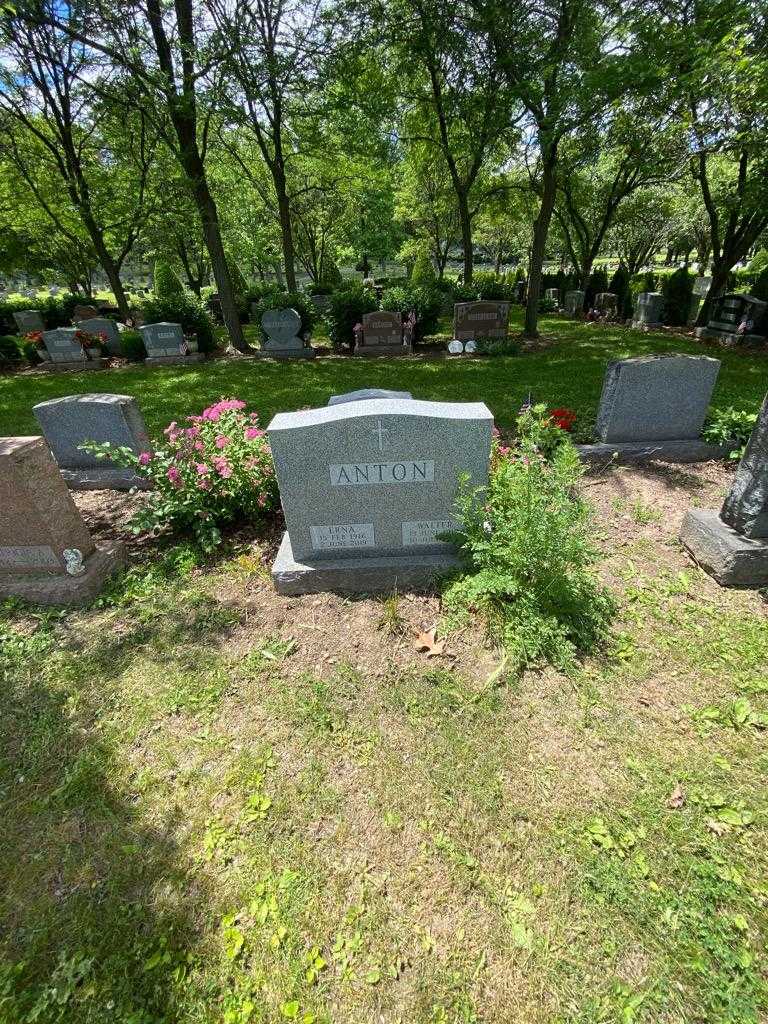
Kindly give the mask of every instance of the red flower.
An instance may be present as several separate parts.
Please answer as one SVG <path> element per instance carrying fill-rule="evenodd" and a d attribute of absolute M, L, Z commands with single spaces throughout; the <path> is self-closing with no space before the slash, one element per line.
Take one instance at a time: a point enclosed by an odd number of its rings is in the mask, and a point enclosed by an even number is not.
<path fill-rule="evenodd" d="M 565 431 L 570 432 L 573 428 L 577 417 L 575 412 L 566 407 L 551 410 L 550 415 L 556 426 Z"/>

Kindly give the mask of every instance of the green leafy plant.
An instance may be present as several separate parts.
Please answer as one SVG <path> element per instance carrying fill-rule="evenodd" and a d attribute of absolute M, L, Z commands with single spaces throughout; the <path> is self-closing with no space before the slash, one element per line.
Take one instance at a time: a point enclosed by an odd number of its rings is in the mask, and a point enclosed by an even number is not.
<path fill-rule="evenodd" d="M 514 286 L 506 282 L 503 277 L 489 271 L 474 272 L 472 286 L 481 300 L 511 301 L 513 294 Z"/>
<path fill-rule="evenodd" d="M 441 293 L 434 287 L 417 287 L 399 286 L 386 289 L 381 298 L 380 309 L 393 312 L 400 312 L 404 315 L 415 309 L 417 319 L 416 330 L 416 339 L 420 341 L 426 335 L 432 334 L 437 327 L 443 301 Z"/>
<path fill-rule="evenodd" d="M 590 568 L 598 556 L 588 540 L 590 510 L 574 491 L 583 468 L 566 431 L 554 425 L 538 406 L 524 411 L 519 419 L 517 443 L 510 449 L 495 443 L 488 488 L 479 492 L 462 485 L 456 506 L 463 528 L 455 537 L 470 568 L 447 586 L 442 597 L 450 622 L 458 624 L 477 613 L 485 619 L 490 636 L 503 645 L 516 668 L 543 661 L 564 669 L 572 668 L 579 654 L 595 650 L 605 642 L 614 607 L 612 600 L 595 579 Z"/>
<path fill-rule="evenodd" d="M 20 344 L 20 339 L 14 336 L 0 335 L 0 363 L 5 362 L 17 362 L 23 355 Z"/>
<path fill-rule="evenodd" d="M 436 276 L 431 257 L 427 249 L 422 247 L 417 255 L 411 274 L 410 281 L 411 286 L 415 288 L 420 287 L 425 287 L 429 288 L 435 286 Z"/>
<path fill-rule="evenodd" d="M 477 347 L 476 352 L 481 355 L 500 357 L 498 356 L 518 356 L 521 352 L 521 346 L 518 341 L 510 338 L 499 339 L 487 338 L 481 338 L 476 341 Z"/>
<path fill-rule="evenodd" d="M 153 279 L 153 290 L 156 297 L 165 299 L 169 298 L 184 297 L 185 289 L 181 280 L 167 261 L 158 259 L 155 264 Z"/>
<path fill-rule="evenodd" d="M 662 292 L 664 299 L 663 319 L 665 324 L 673 326 L 683 326 L 687 324 L 690 312 L 691 300 L 693 293 L 694 279 L 687 269 L 681 268 L 669 276 L 662 285 Z"/>
<path fill-rule="evenodd" d="M 154 296 L 146 299 L 143 308 L 144 318 L 147 323 L 167 322 L 180 324 L 185 334 L 193 334 L 197 336 L 199 352 L 211 352 L 215 347 L 213 321 L 202 301 L 190 293 L 182 290 L 181 294 L 174 294 L 166 296 Z"/>
<path fill-rule="evenodd" d="M 733 460 L 740 460 L 743 455 L 748 442 L 757 420 L 757 412 L 751 413 L 745 410 L 737 410 L 731 406 L 724 410 L 716 410 L 708 416 L 702 431 L 702 438 L 710 444 L 725 446 L 731 445 L 735 446 L 729 454 L 729 458 Z"/>
<path fill-rule="evenodd" d="M 247 518 L 258 521 L 267 518 L 279 508 L 278 492 L 270 449 L 263 430 L 259 428 L 257 415 L 244 413 L 245 403 L 236 399 L 223 399 L 196 416 L 187 417 L 189 427 L 182 427 L 173 421 L 164 432 L 166 440 L 152 451 L 137 455 L 128 448 L 116 448 L 110 444 L 88 444 L 82 447 L 100 458 L 108 458 L 119 465 L 130 467 L 150 480 L 154 489 L 149 499 L 137 512 L 129 525 L 133 533 L 157 532 L 167 527 L 177 531 L 190 530 L 204 550 L 212 550 L 221 540 L 220 525 Z"/>
<path fill-rule="evenodd" d="M 344 343 L 352 343 L 354 339 L 353 329 L 365 313 L 377 310 L 376 296 L 356 281 L 345 285 L 333 292 L 329 306 L 325 314 L 329 335 L 334 348 L 338 351 Z"/>
<path fill-rule="evenodd" d="M 138 331 L 131 330 L 121 331 L 119 338 L 121 355 L 130 361 L 136 362 L 142 360 L 146 357 L 146 351 L 142 336 Z"/>

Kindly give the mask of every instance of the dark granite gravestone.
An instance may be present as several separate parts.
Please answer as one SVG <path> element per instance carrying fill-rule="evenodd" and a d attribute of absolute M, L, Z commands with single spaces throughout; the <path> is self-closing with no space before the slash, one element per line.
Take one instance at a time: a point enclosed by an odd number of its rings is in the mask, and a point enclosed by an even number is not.
<path fill-rule="evenodd" d="M 99 312 L 95 305 L 89 305 L 79 304 L 74 307 L 72 315 L 73 322 L 76 326 L 83 320 L 99 317 Z"/>
<path fill-rule="evenodd" d="M 617 311 L 618 298 L 616 294 L 608 292 L 596 294 L 594 303 L 594 307 L 598 312 L 611 314 L 615 314 Z"/>
<path fill-rule="evenodd" d="M 77 325 L 78 329 L 82 330 L 94 335 L 103 337 L 109 355 L 114 356 L 121 356 L 119 331 L 116 322 L 111 319 L 103 317 L 96 317 L 80 321 Z"/>
<path fill-rule="evenodd" d="M 181 325 L 177 323 L 162 322 L 153 324 L 143 325 L 137 328 L 141 334 L 147 354 L 145 361 L 146 365 L 184 364 L 202 361 L 203 356 L 200 352 L 191 350 L 189 344 L 185 339 Z"/>
<path fill-rule="evenodd" d="M 73 501 L 45 440 L 41 437 L 0 437 L 0 600 L 13 596 L 43 604 L 86 604 L 100 591 L 106 577 L 122 565 L 125 556 L 120 543 L 95 544 Z"/>
<path fill-rule="evenodd" d="M 768 394 L 763 403 L 753 432 L 720 513 L 709 509 L 692 509 L 686 514 L 681 530 L 680 539 L 699 564 L 723 586 L 758 588 L 768 586 Z"/>
<path fill-rule="evenodd" d="M 585 295 L 584 291 L 578 290 L 573 290 L 565 293 L 564 308 L 567 314 L 574 317 L 581 315 L 583 311 Z"/>
<path fill-rule="evenodd" d="M 402 316 L 400 312 L 376 311 L 362 315 L 362 332 L 355 348 L 355 355 L 372 355 L 403 354 L 410 351 L 410 347 L 406 347 L 403 343 L 403 331 Z"/>
<path fill-rule="evenodd" d="M 720 365 L 720 361 L 706 356 L 666 355 L 662 356 L 645 356 L 611 362 L 606 371 L 597 418 L 596 430 L 601 443 L 578 446 L 581 456 L 587 459 L 617 458 L 622 461 L 654 458 L 680 462 L 692 462 L 721 457 L 726 453 L 722 447 L 708 444 L 699 439 Z"/>
<path fill-rule="evenodd" d="M 280 593 L 289 594 L 335 590 L 358 592 L 386 591 L 424 585 L 437 573 L 458 565 L 455 549 L 437 537 L 455 527 L 455 499 L 460 475 L 467 473 L 472 487 L 482 487 L 487 481 L 493 417 L 482 403 L 443 403 L 396 399 L 369 399 L 275 416 L 267 430 L 273 454 L 287 529 L 271 574 Z"/>
<path fill-rule="evenodd" d="M 19 334 L 24 334 L 44 331 L 45 327 L 41 313 L 37 310 L 25 310 L 13 312 L 13 318 Z"/>
<path fill-rule="evenodd" d="M 99 459 L 79 448 L 87 442 L 110 443 L 117 447 L 127 447 L 136 454 L 152 450 L 144 422 L 135 399 L 125 395 L 103 394 L 85 394 L 68 396 L 39 403 L 32 408 L 65 480 L 71 489 L 127 489 L 146 486 L 146 481 L 130 469 L 118 466 L 108 460 Z"/>
<path fill-rule="evenodd" d="M 279 359 L 314 358 L 317 354 L 301 334 L 301 316 L 295 309 L 288 308 L 268 310 L 262 315 L 261 326 L 266 336 L 257 355 L 261 357 L 269 357 Z"/>
<path fill-rule="evenodd" d="M 664 297 L 662 293 L 650 292 L 643 292 L 638 295 L 634 318 L 632 325 L 635 328 L 659 327 L 662 323 L 662 317 L 664 305 Z"/>
<path fill-rule="evenodd" d="M 509 302 L 483 301 L 459 303 L 454 304 L 454 315 L 453 334 L 454 338 L 460 340 L 484 337 L 506 337 L 509 306 Z"/>
<path fill-rule="evenodd" d="M 90 358 L 88 353 L 78 339 L 80 329 L 75 327 L 62 328 L 44 332 L 43 341 L 50 358 L 50 362 L 41 364 L 41 368 L 56 370 L 74 369 L 79 370 L 92 370 L 103 369 L 107 364 L 107 360 L 99 356 Z"/>
<path fill-rule="evenodd" d="M 762 345 L 766 340 L 764 326 L 768 304 L 750 295 L 738 293 L 729 293 L 719 297 L 715 302 L 707 326 L 696 329 L 696 337 L 716 340 L 725 345 Z"/>

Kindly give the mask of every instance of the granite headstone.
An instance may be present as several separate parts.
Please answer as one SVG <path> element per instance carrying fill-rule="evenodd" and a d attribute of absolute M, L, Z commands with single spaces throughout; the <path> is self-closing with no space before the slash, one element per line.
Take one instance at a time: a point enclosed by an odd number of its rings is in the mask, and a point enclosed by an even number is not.
<path fill-rule="evenodd" d="M 95 305 L 78 304 L 73 308 L 72 319 L 74 324 L 79 325 L 81 321 L 98 317 L 99 312 Z"/>
<path fill-rule="evenodd" d="M 103 337 L 107 350 L 111 356 L 119 356 L 121 353 L 119 331 L 115 321 L 105 317 L 96 317 L 80 321 L 77 325 L 78 329 L 85 331 L 91 334 Z"/>
<path fill-rule="evenodd" d="M 662 293 L 652 292 L 643 292 L 638 295 L 633 324 L 634 328 L 643 327 L 657 326 L 661 325 L 664 306 L 664 297 Z"/>
<path fill-rule="evenodd" d="M 686 515 L 681 528 L 680 539 L 699 564 L 723 586 L 758 588 L 768 586 L 768 394 L 764 400 L 754 429 L 732 485 L 719 514 L 713 509 L 691 509 Z"/>
<path fill-rule="evenodd" d="M 44 331 L 45 327 L 41 313 L 37 310 L 14 311 L 13 318 L 19 334 L 25 334 L 35 332 Z"/>
<path fill-rule="evenodd" d="M 567 314 L 571 316 L 578 316 L 583 312 L 585 293 L 579 290 L 573 290 L 566 293 L 564 301 L 564 308 Z"/>
<path fill-rule="evenodd" d="M 608 313 L 615 314 L 617 310 L 618 297 L 615 293 L 607 292 L 596 294 L 594 304 L 595 309 L 602 313 Z"/>
<path fill-rule="evenodd" d="M 151 446 L 144 422 L 135 399 L 131 396 L 110 394 L 86 394 L 68 396 L 42 402 L 32 408 L 66 482 L 72 489 L 126 489 L 146 486 L 144 479 L 133 471 L 83 451 L 80 446 L 87 442 L 110 443 L 116 447 L 127 447 L 136 454 L 151 451 Z"/>
<path fill-rule="evenodd" d="M 358 401 L 374 399 L 400 399 L 407 400 L 412 399 L 413 395 L 409 392 L 375 388 L 368 388 L 331 396 L 327 404 L 331 406 L 354 401 Z"/>
<path fill-rule="evenodd" d="M 295 309 L 289 308 L 268 310 L 262 315 L 261 326 L 265 336 L 258 354 L 262 357 L 268 357 L 280 359 L 305 358 L 314 358 L 316 353 L 301 334 L 301 316 Z"/>
<path fill-rule="evenodd" d="M 151 365 L 180 364 L 195 362 L 202 360 L 202 354 L 196 351 L 192 351 L 184 336 L 182 327 L 179 323 L 163 322 L 138 326 L 147 353 L 146 364 Z"/>
<path fill-rule="evenodd" d="M 484 337 L 505 337 L 508 330 L 507 326 L 510 304 L 506 302 L 488 301 L 475 301 L 477 302 L 459 303 L 454 304 L 454 315 L 453 334 L 454 338 L 460 340 Z"/>
<path fill-rule="evenodd" d="M 45 604 L 76 604 L 90 601 L 100 590 L 106 577 L 123 563 L 123 547 L 116 543 L 96 545 L 76 506 L 43 437 L 0 437 L 0 599 L 14 596 Z"/>
<path fill-rule="evenodd" d="M 362 355 L 393 354 L 402 354 L 408 350 L 403 343 L 403 327 L 401 312 L 375 311 L 364 314 L 361 321 L 362 325 L 361 336 L 354 352 Z"/>
<path fill-rule="evenodd" d="M 317 409 L 277 415 L 267 428 L 278 480 L 287 530 L 271 574 L 280 593 L 289 594 L 334 590 L 369 592 L 424 585 L 436 574 L 456 566 L 457 556 L 453 547 L 438 537 L 455 526 L 455 499 L 460 475 L 467 474 L 471 487 L 484 487 L 487 479 L 493 417 L 482 403 L 442 403 L 395 399 L 370 399 Z"/>
<path fill-rule="evenodd" d="M 736 293 L 728 293 L 716 299 L 707 325 L 696 329 L 696 337 L 716 340 L 725 345 L 762 345 L 766 340 L 766 317 L 768 310 L 768 303 L 748 294 Z"/>
<path fill-rule="evenodd" d="M 90 370 L 103 368 L 107 361 L 99 356 L 90 358 L 88 353 L 78 339 L 79 328 L 73 327 L 66 328 L 60 327 L 43 333 L 43 341 L 50 358 L 50 363 L 41 364 L 45 369 L 85 369 Z"/>

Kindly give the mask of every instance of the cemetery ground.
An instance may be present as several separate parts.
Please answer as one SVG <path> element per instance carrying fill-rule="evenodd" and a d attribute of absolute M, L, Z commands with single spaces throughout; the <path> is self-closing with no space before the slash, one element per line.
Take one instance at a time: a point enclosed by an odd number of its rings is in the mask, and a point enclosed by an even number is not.
<path fill-rule="evenodd" d="M 718 508 L 732 474 L 729 466 L 709 464 L 595 469 L 580 484 L 595 509 L 593 536 L 604 556 L 598 570 L 618 602 L 610 645 L 567 675 L 547 668 L 513 675 L 477 625 L 445 636 L 444 650 L 416 650 L 415 637 L 442 623 L 437 597 L 278 597 L 268 576 L 280 531 L 256 538 L 246 527 L 230 535 L 225 551 L 205 559 L 184 542 L 130 541 L 132 568 L 85 611 L 42 611 L 11 602 L 0 609 L 0 670 L 5 700 L 0 725 L 0 803 L 2 807 L 0 1021 L 116 1022 L 120 1024 L 326 1022 L 610 1024 L 764 1020 L 768 1004 L 765 964 L 767 864 L 764 713 L 768 710 L 768 605 L 758 592 L 723 590 L 690 562 L 677 541 L 682 515 L 692 505 Z M 135 393 L 153 431 L 224 394 L 238 394 L 262 414 L 325 402 L 330 393 L 367 385 L 409 388 L 417 397 L 486 401 L 504 429 L 525 394 L 593 416 L 606 359 L 652 351 L 702 351 L 678 339 L 550 321 L 545 326 L 553 342 L 544 352 L 512 358 L 462 361 L 319 359 L 303 366 L 219 361 L 200 368 L 20 377 L 2 379 L 3 433 L 35 431 L 32 403 L 82 389 Z M 716 350 L 723 363 L 713 405 L 757 406 L 765 389 L 765 359 Z M 141 495 L 78 493 L 75 500 L 97 537 L 113 536 Z"/>

